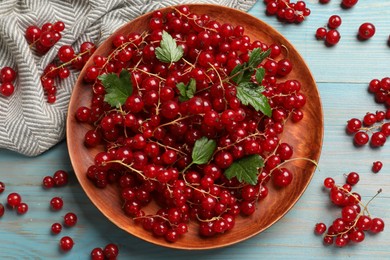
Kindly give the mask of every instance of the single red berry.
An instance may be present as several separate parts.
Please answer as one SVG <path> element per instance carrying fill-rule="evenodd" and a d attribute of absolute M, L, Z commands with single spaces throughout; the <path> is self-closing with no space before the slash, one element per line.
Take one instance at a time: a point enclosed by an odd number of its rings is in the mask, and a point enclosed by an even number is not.
<path fill-rule="evenodd" d="M 104 260 L 105 258 L 105 256 L 102 248 L 97 247 L 92 250 L 90 256 L 91 254 L 91 260 Z"/>
<path fill-rule="evenodd" d="M 372 170 L 374 173 L 378 173 L 382 168 L 383 167 L 383 163 L 380 161 L 375 161 L 374 163 L 373 161 Z"/>
<path fill-rule="evenodd" d="M 55 186 L 63 186 L 67 184 L 68 182 L 68 173 L 66 171 L 62 170 L 58 170 L 54 173 L 53 178 Z"/>
<path fill-rule="evenodd" d="M 361 146 L 367 144 L 369 140 L 369 137 L 367 133 L 362 131 L 357 132 L 354 136 L 354 141 L 356 145 Z"/>
<path fill-rule="evenodd" d="M 341 37 L 340 33 L 336 29 L 332 29 L 327 32 L 325 40 L 328 46 L 332 46 L 337 44 L 340 41 Z"/>
<path fill-rule="evenodd" d="M 63 205 L 63 201 L 62 198 L 58 197 L 53 197 L 50 202 L 51 207 L 52 209 L 57 211 L 58 210 L 62 209 Z"/>
<path fill-rule="evenodd" d="M 379 131 L 380 132 L 375 132 L 372 134 L 370 143 L 372 147 L 379 147 L 384 145 L 386 141 L 386 137 L 383 133 Z"/>
<path fill-rule="evenodd" d="M 348 133 L 355 133 L 359 131 L 362 126 L 362 124 L 361 120 L 360 120 L 356 118 L 353 118 L 348 121 L 347 126 L 346 128 Z"/>
<path fill-rule="evenodd" d="M 10 193 L 7 197 L 7 202 L 9 206 L 13 207 L 13 208 L 18 206 L 18 204 L 19 206 L 22 200 L 21 197 L 18 193 L 12 192 L 14 193 Z"/>
<path fill-rule="evenodd" d="M 119 252 L 118 246 L 116 244 L 110 243 L 106 245 L 103 250 L 104 254 L 104 256 L 108 259 L 114 259 L 118 256 Z"/>
<path fill-rule="evenodd" d="M 325 38 L 327 33 L 327 29 L 323 27 L 319 27 L 316 31 L 315 36 L 316 38 L 320 40 L 320 39 L 324 39 Z"/>
<path fill-rule="evenodd" d="M 326 230 L 326 225 L 323 223 L 317 223 L 315 226 L 315 230 L 314 230 L 316 234 L 320 235 L 324 233 Z"/>
<path fill-rule="evenodd" d="M 62 230 L 62 225 L 59 223 L 53 223 L 51 227 L 51 230 L 53 234 L 59 234 Z"/>
<path fill-rule="evenodd" d="M 21 214 L 25 214 L 28 210 L 28 204 L 27 204 L 23 202 L 21 202 L 17 207 L 16 209 L 18 214 L 23 215 Z"/>
<path fill-rule="evenodd" d="M 385 224 L 383 220 L 380 218 L 373 218 L 372 221 L 371 228 L 370 226 L 370 231 L 373 233 L 378 233 L 383 231 L 384 229 Z"/>
<path fill-rule="evenodd" d="M 26 28 L 25 36 L 27 40 L 28 43 L 33 43 L 39 39 L 41 35 L 42 31 L 41 30 L 38 26 L 32 25 Z"/>
<path fill-rule="evenodd" d="M 0 194 L 4 192 L 5 188 L 5 184 L 4 183 L 0 181 Z"/>
<path fill-rule="evenodd" d="M 328 22 L 328 27 L 332 29 L 336 29 L 337 28 L 341 25 L 342 21 L 341 17 L 338 15 L 333 15 L 329 17 Z"/>
<path fill-rule="evenodd" d="M 367 23 L 369 22 L 361 24 L 358 30 L 358 35 L 359 39 L 364 40 L 366 40 L 374 36 L 376 30 L 374 25 L 371 23 Z"/>
<path fill-rule="evenodd" d="M 360 177 L 358 173 L 354 172 L 351 172 L 347 175 L 346 182 L 349 184 L 353 186 L 354 185 L 358 183 L 360 179 Z"/>
<path fill-rule="evenodd" d="M 54 180 L 52 176 L 45 176 L 43 179 L 42 184 L 44 188 L 48 189 L 53 187 L 54 185 Z"/>
<path fill-rule="evenodd" d="M 64 225 L 70 227 L 71 227 L 75 225 L 76 225 L 77 221 L 77 215 L 71 212 L 67 213 L 64 217 Z"/>
<path fill-rule="evenodd" d="M 74 242 L 72 238 L 68 236 L 65 236 L 60 239 L 60 249 L 64 251 L 68 251 L 72 249 L 74 245 Z"/>
<path fill-rule="evenodd" d="M 64 22 L 60 21 L 58 21 L 53 24 L 53 29 L 56 31 L 60 32 L 64 30 L 65 29 L 65 25 Z"/>
<path fill-rule="evenodd" d="M 332 189 L 330 188 L 334 187 L 335 183 L 334 179 L 330 177 L 327 177 L 324 181 L 324 186 L 329 189 Z"/>

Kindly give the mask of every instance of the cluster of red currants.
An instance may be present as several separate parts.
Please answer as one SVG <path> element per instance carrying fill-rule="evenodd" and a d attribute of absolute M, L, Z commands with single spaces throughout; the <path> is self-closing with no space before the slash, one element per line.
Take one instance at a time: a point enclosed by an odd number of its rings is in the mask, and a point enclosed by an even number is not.
<path fill-rule="evenodd" d="M 15 87 L 14 86 L 13 82 L 16 78 L 16 73 L 14 69 L 10 67 L 6 66 L 7 67 L 3 67 L 0 71 L 0 81 L 1 83 L 0 88 L 0 92 L 2 95 L 7 97 L 12 95 L 14 92 Z"/>
<path fill-rule="evenodd" d="M 329 196 L 331 203 L 341 208 L 341 216 L 335 219 L 328 228 L 324 223 L 318 223 L 315 225 L 314 232 L 319 235 L 323 235 L 323 241 L 325 245 L 331 245 L 333 244 L 338 247 L 343 247 L 347 245 L 351 242 L 356 243 L 362 242 L 365 238 L 365 232 L 369 232 L 375 234 L 383 231 L 385 226 L 384 221 L 380 218 L 372 218 L 368 210 L 368 205 L 381 191 L 381 190 L 368 202 L 365 204 L 362 203 L 360 194 L 352 191 L 352 187 L 358 183 L 360 178 L 359 174 L 355 172 L 350 172 L 346 177 L 346 183 L 342 186 L 337 186 L 334 179 L 329 177 L 324 180 L 324 185 L 329 191 Z"/>
<path fill-rule="evenodd" d="M 362 120 L 355 118 L 350 119 L 347 123 L 346 129 L 348 134 L 354 134 L 354 143 L 359 146 L 367 144 L 370 140 L 371 147 L 378 147 L 384 145 L 388 136 L 390 136 L 390 96 L 389 92 L 390 88 L 390 77 L 385 77 L 380 80 L 376 79 L 371 80 L 368 87 L 369 92 L 374 93 L 376 102 L 385 104 L 387 108 L 386 111 L 377 111 L 374 113 L 366 113 Z M 370 139 L 369 133 L 372 133 Z"/>
<path fill-rule="evenodd" d="M 22 202 L 22 198 L 20 194 L 15 192 L 11 192 L 13 193 L 9 193 L 7 197 L 7 204 L 10 208 L 15 209 L 16 209 L 17 213 L 21 215 L 25 214 L 28 210 L 28 204 L 24 202 Z M 2 217 L 3 216 L 5 212 L 5 208 L 3 204 L 1 202 L 0 204 L 0 217 Z M 2 194 L 5 190 L 6 187 L 4 183 L 0 181 L 0 194 Z"/>
<path fill-rule="evenodd" d="M 291 23 L 300 23 L 304 21 L 306 17 L 310 15 L 311 12 L 309 8 L 307 8 L 305 1 L 298 1 L 295 3 L 289 1 L 291 0 L 263 0 L 266 5 L 266 13 L 269 15 L 274 15 L 280 20 L 284 22 Z"/>
<path fill-rule="evenodd" d="M 85 42 L 80 45 L 80 49 L 77 55 L 72 47 L 73 46 L 65 45 L 61 46 L 58 51 L 57 56 L 60 64 L 51 63 L 44 69 L 43 76 L 41 76 L 41 82 L 44 90 L 47 96 L 48 103 L 54 103 L 56 100 L 56 95 L 57 91 L 56 80 L 61 80 L 65 79 L 70 76 L 70 68 L 77 70 L 81 70 L 92 54 L 96 49 L 95 43 L 89 42 Z"/>
<path fill-rule="evenodd" d="M 274 43 L 267 44 L 258 40 L 251 42 L 241 25 L 222 24 L 206 15 L 192 14 L 186 6 L 181 6 L 165 14 L 156 11 L 149 22 L 149 31 L 142 33 L 133 32 L 128 35 L 118 35 L 113 41 L 113 48 L 107 57 L 97 55 L 92 66 L 87 68 L 84 80 L 91 85 L 92 97 L 90 106 L 78 107 L 75 117 L 79 122 L 90 124 L 90 130 L 85 133 L 85 144 L 89 147 L 104 146 L 104 150 L 95 155 L 94 162 L 87 170 L 87 177 L 100 189 L 112 184 L 119 188 L 125 214 L 132 218 L 146 230 L 173 243 L 187 232 L 190 220 L 198 224 L 200 235 L 208 237 L 224 233 L 232 229 L 238 215 L 248 216 L 255 212 L 257 203 L 268 195 L 268 180 L 280 189 L 287 186 L 293 181 L 293 173 L 282 165 L 293 156 L 293 146 L 279 140 L 287 121 L 299 122 L 303 117 L 302 109 L 306 101 L 299 80 L 286 78 L 293 68 L 290 60 L 282 56 L 282 47 Z M 112 91 L 116 82 L 130 78 L 133 91 L 123 98 L 123 104 L 116 98 L 112 104 L 107 103 L 112 97 L 105 91 Z M 167 33 L 172 36 L 170 46 L 177 46 L 168 57 L 183 55 L 173 62 L 162 61 L 155 54 L 167 44 L 160 44 Z M 253 180 L 244 180 L 226 174 L 229 168 L 240 163 L 253 169 Z M 247 101 L 262 95 L 270 107 L 266 115 Z M 152 214 L 145 212 L 151 201 L 155 201 L 159 208 Z M 255 91 L 244 100 L 241 95 L 248 83 L 251 87 L 247 91 Z M 197 154 L 209 154 L 210 158 L 196 161 Z M 270 55 L 258 63 L 253 61 L 265 54 Z M 245 80 L 249 81 L 238 86 L 234 80 Z M 106 89 L 104 83 L 107 79 L 114 79 Z M 256 92 L 260 85 L 265 86 L 262 93 Z M 254 68 L 248 67 L 249 62 L 256 64 Z M 264 167 L 257 163 L 264 159 Z M 118 98 L 126 91 L 120 91 Z M 213 147 L 207 152 L 205 147 Z"/>
<path fill-rule="evenodd" d="M 34 46 L 37 52 L 42 55 L 48 52 L 61 38 L 61 32 L 65 29 L 65 25 L 62 21 L 58 21 L 53 24 L 51 23 L 47 23 L 43 24 L 41 28 L 35 25 L 28 26 L 26 30 L 25 35 L 26 39 L 30 46 Z"/>
<path fill-rule="evenodd" d="M 337 15 L 333 15 L 329 17 L 327 25 L 329 29 L 328 31 L 326 27 L 321 27 L 316 30 L 316 34 L 315 35 L 318 40 L 325 40 L 325 42 L 328 46 L 332 46 L 336 44 L 340 41 L 341 36 L 337 28 L 341 25 L 342 21 L 341 17 Z"/>

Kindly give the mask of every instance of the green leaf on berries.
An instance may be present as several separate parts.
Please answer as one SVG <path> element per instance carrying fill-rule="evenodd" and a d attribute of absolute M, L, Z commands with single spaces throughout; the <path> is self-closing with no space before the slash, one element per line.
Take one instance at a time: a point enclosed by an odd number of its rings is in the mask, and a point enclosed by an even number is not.
<path fill-rule="evenodd" d="M 236 161 L 228 168 L 224 171 L 224 175 L 229 179 L 236 177 L 239 182 L 244 183 L 244 182 L 248 184 L 255 185 L 257 184 L 258 176 L 258 169 L 264 166 L 264 161 L 263 159 L 260 155 L 256 154 L 255 155 L 251 155 L 240 159 Z"/>
<path fill-rule="evenodd" d="M 259 48 L 254 48 L 249 54 L 248 67 L 255 69 L 256 68 L 260 65 L 262 61 L 270 55 L 271 51 L 271 49 L 266 50 L 268 51 L 263 51 Z"/>
<path fill-rule="evenodd" d="M 132 94 L 133 88 L 131 80 L 129 71 L 123 68 L 118 77 L 117 73 L 111 73 L 103 74 L 98 77 L 105 89 L 106 93 L 104 97 L 104 101 L 105 101 L 113 107 L 117 107 L 118 108 L 125 103 L 126 99 Z"/>
<path fill-rule="evenodd" d="M 258 73 L 257 72 L 259 68 L 258 67 L 264 59 L 268 57 L 270 53 L 270 49 L 264 52 L 259 48 L 254 48 L 249 54 L 249 61 L 242 64 L 241 64 L 236 65 L 229 75 L 232 77 L 231 80 L 236 83 L 239 84 L 243 82 L 249 82 L 254 72 Z"/>
<path fill-rule="evenodd" d="M 263 68 L 257 68 L 255 72 L 255 77 L 256 81 L 260 84 L 262 84 L 263 78 L 264 80 L 265 73 L 265 69 Z"/>
<path fill-rule="evenodd" d="M 192 152 L 192 163 L 190 164 L 199 164 L 197 165 L 205 164 L 210 160 L 216 148 L 216 141 L 212 139 L 208 139 L 207 137 L 202 137 L 196 141 Z"/>
<path fill-rule="evenodd" d="M 266 115 L 271 118 L 272 112 L 272 111 L 267 97 L 263 94 L 261 93 L 264 91 L 264 87 L 259 87 L 257 84 L 249 82 L 245 82 L 247 83 L 242 83 L 237 86 L 237 95 L 236 95 L 243 105 L 251 105 L 256 111 L 260 111 L 265 115 Z"/>
<path fill-rule="evenodd" d="M 180 96 L 179 97 L 179 101 L 182 102 L 186 101 L 194 97 L 194 95 L 196 91 L 196 80 L 192 78 L 191 78 L 188 84 L 186 85 L 182 82 L 179 83 L 175 86 L 178 88 Z"/>
<path fill-rule="evenodd" d="M 161 62 L 170 63 L 176 62 L 182 58 L 184 52 L 182 47 L 177 45 L 176 41 L 173 38 L 170 34 L 163 30 L 162 35 L 162 39 L 160 42 L 160 46 L 155 49 L 155 54 L 157 59 L 161 61 Z"/>

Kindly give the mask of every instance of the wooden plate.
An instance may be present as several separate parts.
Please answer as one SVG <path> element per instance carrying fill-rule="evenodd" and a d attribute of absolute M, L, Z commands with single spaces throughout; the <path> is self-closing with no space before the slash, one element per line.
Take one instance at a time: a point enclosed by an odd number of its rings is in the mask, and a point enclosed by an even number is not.
<path fill-rule="evenodd" d="M 82 80 L 86 70 L 83 68 L 74 88 L 69 107 L 67 122 L 67 140 L 70 157 L 75 173 L 82 187 L 90 199 L 95 205 L 106 217 L 120 228 L 137 237 L 155 244 L 167 247 L 192 250 L 218 248 L 234 244 L 256 235 L 272 225 L 291 209 L 306 189 L 315 171 L 315 165 L 307 160 L 299 160 L 289 163 L 288 167 L 294 172 L 294 178 L 292 184 L 283 189 L 277 189 L 269 184 L 269 195 L 257 205 L 258 209 L 251 217 L 237 217 L 234 229 L 224 234 L 210 238 L 203 238 L 198 235 L 197 230 L 190 225 L 190 231 L 175 243 L 168 243 L 162 238 L 157 238 L 135 223 L 123 213 L 118 192 L 113 186 L 103 189 L 98 189 L 86 178 L 86 170 L 93 162 L 94 155 L 98 152 L 98 148 L 88 149 L 83 145 L 85 132 L 91 128 L 87 124 L 79 124 L 75 118 L 75 111 L 80 105 L 88 106 L 91 98 L 91 91 Z M 253 40 L 258 39 L 268 44 L 277 43 L 286 47 L 287 55 L 293 65 L 293 70 L 287 77 L 299 80 L 302 85 L 301 91 L 306 95 L 307 101 L 303 110 L 305 118 L 297 124 L 290 123 L 286 125 L 282 139 L 292 145 L 294 149 L 294 157 L 307 158 L 318 161 L 321 149 L 323 137 L 323 118 L 322 107 L 318 91 L 315 82 L 309 69 L 300 55 L 290 42 L 274 29 L 260 20 L 244 12 L 222 6 L 194 4 L 189 6 L 191 11 L 197 14 L 207 14 L 212 18 L 222 23 L 227 23 L 244 26 L 246 34 Z M 94 54 L 107 55 L 111 47 L 111 43 L 116 34 L 127 34 L 131 32 L 143 32 L 146 28 L 152 14 L 145 14 L 123 26 L 118 30 L 99 47 Z M 92 57 L 84 68 L 92 65 Z M 166 12 L 173 9 L 165 8 L 161 12 Z"/>

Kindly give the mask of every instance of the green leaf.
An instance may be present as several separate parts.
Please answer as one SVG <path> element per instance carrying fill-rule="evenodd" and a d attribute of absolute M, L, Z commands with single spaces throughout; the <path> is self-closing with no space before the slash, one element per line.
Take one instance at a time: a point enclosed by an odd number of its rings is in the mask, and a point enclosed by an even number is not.
<path fill-rule="evenodd" d="M 207 137 L 202 137 L 196 141 L 192 152 L 192 164 L 206 164 L 211 158 L 216 148 L 216 141 L 212 139 L 208 139 Z"/>
<path fill-rule="evenodd" d="M 102 74 L 98 78 L 102 83 L 106 91 L 104 98 L 104 100 L 112 106 L 118 108 L 125 103 L 126 99 L 132 94 L 133 89 L 129 71 L 123 68 L 119 75 L 119 76 L 115 73 Z"/>
<path fill-rule="evenodd" d="M 186 101 L 194 97 L 194 95 L 196 91 L 196 80 L 192 78 L 191 78 L 188 84 L 186 85 L 182 82 L 179 83 L 175 86 L 178 88 L 180 96 L 179 97 L 179 101 L 182 102 Z"/>
<path fill-rule="evenodd" d="M 261 111 L 261 112 L 269 117 L 271 117 L 272 113 L 272 111 L 268 101 L 268 98 L 262 94 L 262 91 L 264 91 L 264 88 L 258 88 L 260 87 L 255 88 L 253 83 L 248 82 L 246 83 L 242 83 L 237 86 L 237 97 L 241 102 L 244 105 L 250 105 L 257 111 Z"/>
<path fill-rule="evenodd" d="M 265 73 L 265 69 L 263 68 L 257 68 L 255 74 L 256 81 L 260 84 L 262 84 L 263 78 L 264 80 Z"/>
<path fill-rule="evenodd" d="M 255 155 L 251 155 L 240 159 L 236 161 L 228 168 L 224 171 L 224 175 L 229 179 L 236 177 L 239 182 L 244 182 L 252 185 L 256 185 L 258 178 L 257 179 L 258 173 L 258 169 L 264 166 L 264 161 L 263 159 L 260 155 L 256 154 Z"/>
<path fill-rule="evenodd" d="M 259 48 L 254 48 L 249 55 L 248 67 L 255 69 L 256 68 L 260 65 L 262 61 L 270 55 L 271 51 L 271 49 L 266 50 L 268 51 L 263 51 Z"/>
<path fill-rule="evenodd" d="M 230 76 L 232 76 L 232 80 L 238 84 L 240 82 L 241 82 L 243 74 L 243 70 L 244 66 L 243 64 L 237 64 L 232 71 L 231 70 Z"/>
<path fill-rule="evenodd" d="M 157 59 L 161 61 L 161 62 L 170 63 L 176 62 L 182 58 L 184 52 L 182 47 L 177 45 L 176 41 L 173 38 L 170 34 L 163 30 L 162 35 L 162 39 L 160 43 L 160 47 L 155 48 L 155 54 Z"/>

